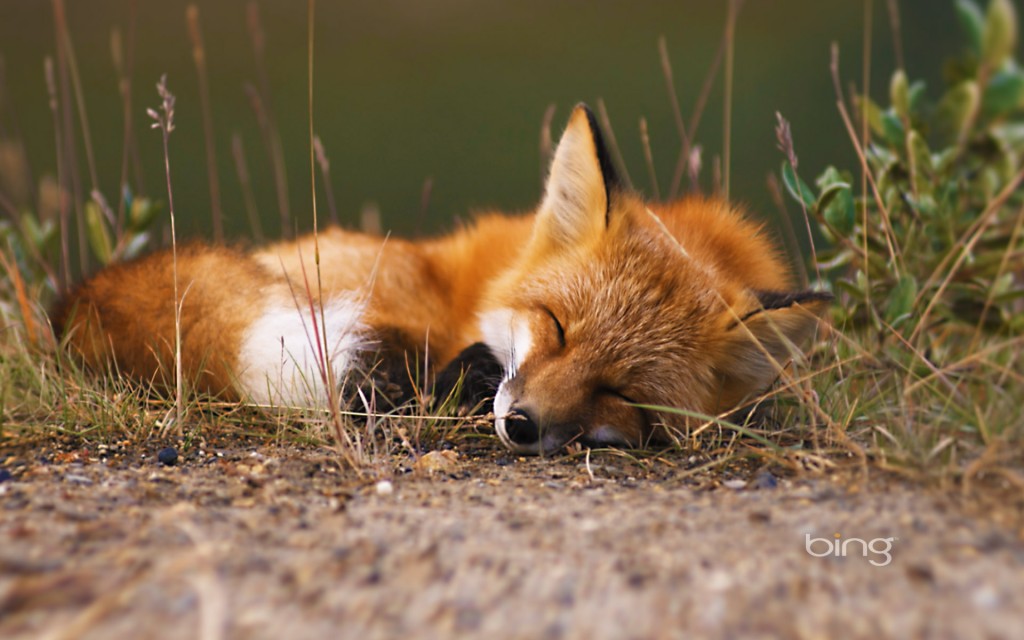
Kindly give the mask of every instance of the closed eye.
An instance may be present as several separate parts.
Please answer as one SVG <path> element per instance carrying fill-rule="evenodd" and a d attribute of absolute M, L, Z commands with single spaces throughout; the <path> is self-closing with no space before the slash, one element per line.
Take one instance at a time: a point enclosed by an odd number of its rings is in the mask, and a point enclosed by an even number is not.
<path fill-rule="evenodd" d="M 553 312 L 545 306 L 543 309 L 549 316 L 552 320 L 556 328 L 559 345 L 563 348 L 566 346 L 565 333 L 563 326 Z"/>
<path fill-rule="evenodd" d="M 604 395 L 612 396 L 630 404 L 640 404 L 619 389 L 612 387 L 602 387 L 598 389 L 598 393 Z"/>

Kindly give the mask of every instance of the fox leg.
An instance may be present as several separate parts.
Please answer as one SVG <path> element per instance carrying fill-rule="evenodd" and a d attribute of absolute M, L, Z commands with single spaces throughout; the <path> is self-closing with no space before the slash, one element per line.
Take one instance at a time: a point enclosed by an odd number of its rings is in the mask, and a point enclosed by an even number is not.
<path fill-rule="evenodd" d="M 493 409 L 493 399 L 504 374 L 504 368 L 485 343 L 478 342 L 466 348 L 440 371 L 435 378 L 432 395 L 436 404 L 452 399 L 457 407 L 476 411 L 482 414 L 490 413 Z"/>

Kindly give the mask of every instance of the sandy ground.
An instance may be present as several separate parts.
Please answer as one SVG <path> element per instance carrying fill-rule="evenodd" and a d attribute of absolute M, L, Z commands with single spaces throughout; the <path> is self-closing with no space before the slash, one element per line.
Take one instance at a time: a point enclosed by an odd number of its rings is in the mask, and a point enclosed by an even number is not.
<path fill-rule="evenodd" d="M 566 638 L 783 637 L 1024 638 L 1024 497 L 1010 492 L 991 493 L 985 504 L 950 492 L 911 486 L 875 472 L 863 477 L 785 477 L 749 467 L 687 475 L 685 459 L 639 462 L 614 453 L 551 459 L 512 459 L 490 441 L 460 453 L 458 461 L 434 474 L 398 469 L 389 484 L 360 481 L 340 472 L 335 456 L 327 450 L 231 439 L 193 451 L 172 468 L 155 462 L 156 447 L 131 445 L 100 450 L 51 442 L 0 448 L 0 638 Z M 845 555 L 828 555 L 837 534 L 849 542 Z"/>

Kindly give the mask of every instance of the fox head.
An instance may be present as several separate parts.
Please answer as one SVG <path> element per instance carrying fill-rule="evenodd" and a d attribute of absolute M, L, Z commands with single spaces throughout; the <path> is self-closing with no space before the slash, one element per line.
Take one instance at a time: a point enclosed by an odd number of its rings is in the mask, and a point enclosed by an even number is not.
<path fill-rule="evenodd" d="M 660 217 L 619 181 L 592 113 L 582 104 L 575 109 L 555 152 L 530 242 L 515 265 L 489 288 L 480 321 L 483 339 L 505 370 L 494 400 L 497 434 L 508 447 L 519 453 L 551 453 L 570 443 L 639 447 L 666 436 L 687 419 L 646 409 L 638 405 L 662 405 L 704 415 L 716 415 L 767 389 L 798 350 L 794 347 L 811 334 L 829 296 L 816 292 L 782 293 L 786 280 L 780 261 L 772 254 L 771 244 L 738 237 L 733 248 L 736 260 L 749 262 L 754 275 L 745 279 L 730 275 L 729 256 L 710 256 L 700 252 L 704 236 L 729 235 L 728 220 L 736 222 L 738 235 L 756 236 L 756 227 L 742 220 L 723 203 L 703 200 L 691 205 L 712 211 L 699 230 L 685 227 L 695 216 Z M 694 241 L 682 242 L 692 232 Z"/>

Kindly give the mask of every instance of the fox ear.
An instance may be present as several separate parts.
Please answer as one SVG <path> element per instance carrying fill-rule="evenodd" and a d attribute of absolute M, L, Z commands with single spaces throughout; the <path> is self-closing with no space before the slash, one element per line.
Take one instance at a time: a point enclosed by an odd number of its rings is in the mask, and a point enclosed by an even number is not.
<path fill-rule="evenodd" d="M 779 375 L 781 367 L 785 367 L 787 363 L 802 356 L 802 346 L 811 336 L 833 297 L 830 293 L 815 291 L 791 292 L 762 291 L 753 293 L 754 307 L 731 322 L 724 355 L 717 367 L 724 383 L 720 393 L 722 409 L 733 408 L 746 397 L 762 393 Z"/>
<path fill-rule="evenodd" d="M 595 117 L 588 107 L 581 103 L 574 110 L 555 152 L 545 190 L 545 196 L 538 215 L 537 231 L 559 242 L 577 241 L 591 232 L 607 226 L 611 197 L 619 187 L 619 182 Z"/>

